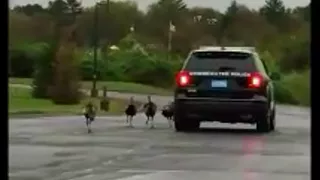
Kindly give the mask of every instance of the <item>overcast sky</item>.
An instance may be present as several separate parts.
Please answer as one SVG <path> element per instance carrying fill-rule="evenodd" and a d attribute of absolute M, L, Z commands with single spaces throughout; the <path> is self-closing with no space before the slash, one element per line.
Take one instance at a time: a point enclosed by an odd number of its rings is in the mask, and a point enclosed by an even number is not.
<path fill-rule="evenodd" d="M 231 1 L 232 0 L 183 0 L 190 6 L 198 6 L 211 7 L 218 10 L 223 11 L 228 7 Z M 31 3 L 37 3 L 42 5 L 45 6 L 48 4 L 49 0 L 9 0 L 10 4 L 10 8 L 16 5 L 23 5 Z M 264 4 L 265 0 L 237 0 L 238 3 L 244 4 L 250 8 L 252 8 L 256 9 L 260 7 Z M 309 4 L 310 0 L 283 0 L 283 1 L 287 7 L 305 6 L 305 5 Z M 157 1 L 155 0 L 132 0 L 136 2 L 137 2 L 140 9 L 145 10 L 149 4 L 150 4 Z M 82 0 L 82 4 L 85 6 L 89 6 L 93 5 L 96 1 L 100 1 L 98 0 Z"/>

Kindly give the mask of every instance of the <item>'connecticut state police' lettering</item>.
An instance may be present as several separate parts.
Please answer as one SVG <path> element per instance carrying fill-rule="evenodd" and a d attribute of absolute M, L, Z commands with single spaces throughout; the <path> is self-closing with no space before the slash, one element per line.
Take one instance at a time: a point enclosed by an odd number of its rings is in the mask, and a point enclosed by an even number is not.
<path fill-rule="evenodd" d="M 250 73 L 244 72 L 190 72 L 190 75 L 193 76 L 226 76 L 231 77 L 229 76 L 234 77 L 249 77 L 250 75 Z"/>

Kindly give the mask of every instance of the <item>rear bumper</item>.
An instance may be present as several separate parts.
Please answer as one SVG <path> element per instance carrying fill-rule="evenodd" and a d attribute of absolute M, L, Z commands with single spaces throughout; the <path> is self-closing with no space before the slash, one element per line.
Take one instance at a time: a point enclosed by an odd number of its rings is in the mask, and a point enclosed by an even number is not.
<path fill-rule="evenodd" d="M 179 98 L 181 99 L 175 98 L 175 112 L 178 116 L 190 119 L 191 118 L 195 118 L 202 121 L 219 121 L 224 122 L 222 121 L 233 122 L 247 122 L 249 123 L 254 121 L 254 118 L 241 118 L 244 117 L 255 117 L 262 114 L 266 114 L 268 111 L 268 102 L 266 98 L 248 99 L 222 99 L 200 98 Z"/>

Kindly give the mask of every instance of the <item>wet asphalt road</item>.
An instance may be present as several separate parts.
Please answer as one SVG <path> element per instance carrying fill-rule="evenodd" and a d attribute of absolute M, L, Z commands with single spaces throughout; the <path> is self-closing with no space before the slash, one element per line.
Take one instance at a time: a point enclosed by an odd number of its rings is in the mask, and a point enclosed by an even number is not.
<path fill-rule="evenodd" d="M 155 123 L 156 129 L 148 129 L 144 124 L 145 118 L 141 114 L 134 119 L 134 129 L 126 126 L 124 117 L 99 117 L 93 124 L 93 134 L 87 134 L 82 116 L 68 117 L 53 117 L 33 119 L 9 119 L 10 128 L 9 164 L 10 180 L 72 180 L 165 180 L 214 180 L 305 180 L 310 179 L 310 116 L 309 109 L 283 106 L 278 106 L 277 119 L 277 132 L 262 135 L 255 132 L 255 126 L 238 124 L 234 125 L 214 123 L 202 124 L 203 129 L 196 133 L 177 133 L 170 129 L 167 121 L 158 114 Z M 170 98 L 153 97 L 160 106 L 167 102 Z M 127 97 L 128 95 L 116 93 L 110 93 L 116 97 Z M 146 97 L 137 95 L 135 99 L 143 99 Z"/>

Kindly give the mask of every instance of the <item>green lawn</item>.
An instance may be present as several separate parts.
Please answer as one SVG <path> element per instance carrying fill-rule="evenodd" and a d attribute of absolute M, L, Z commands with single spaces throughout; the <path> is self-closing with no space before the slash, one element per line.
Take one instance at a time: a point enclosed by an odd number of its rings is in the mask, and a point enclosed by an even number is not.
<path fill-rule="evenodd" d="M 16 87 L 9 87 L 9 116 L 18 116 L 41 115 L 49 116 L 60 115 L 78 115 L 82 114 L 82 110 L 83 106 L 89 99 L 85 99 L 78 105 L 56 105 L 49 100 L 39 99 L 35 99 L 31 97 L 31 89 L 22 88 Z M 97 112 L 100 114 L 109 114 L 116 115 L 123 114 L 128 100 L 118 99 L 111 99 L 110 104 L 110 112 Z M 96 105 L 99 106 L 99 99 L 94 99 Z"/>
<path fill-rule="evenodd" d="M 139 84 L 127 82 L 117 82 L 109 81 L 107 82 L 103 81 L 99 81 L 98 83 L 97 81 L 97 86 L 100 90 L 104 86 L 106 86 L 110 92 L 111 91 L 126 92 L 142 94 L 148 94 L 167 95 L 172 95 L 172 91 L 165 89 L 150 86 L 146 85 Z M 9 83 L 12 84 L 18 84 L 31 85 L 32 83 L 32 79 L 26 78 L 9 78 Z M 82 88 L 87 89 L 91 89 L 92 85 L 92 82 L 88 81 L 83 81 L 82 84 Z"/>

